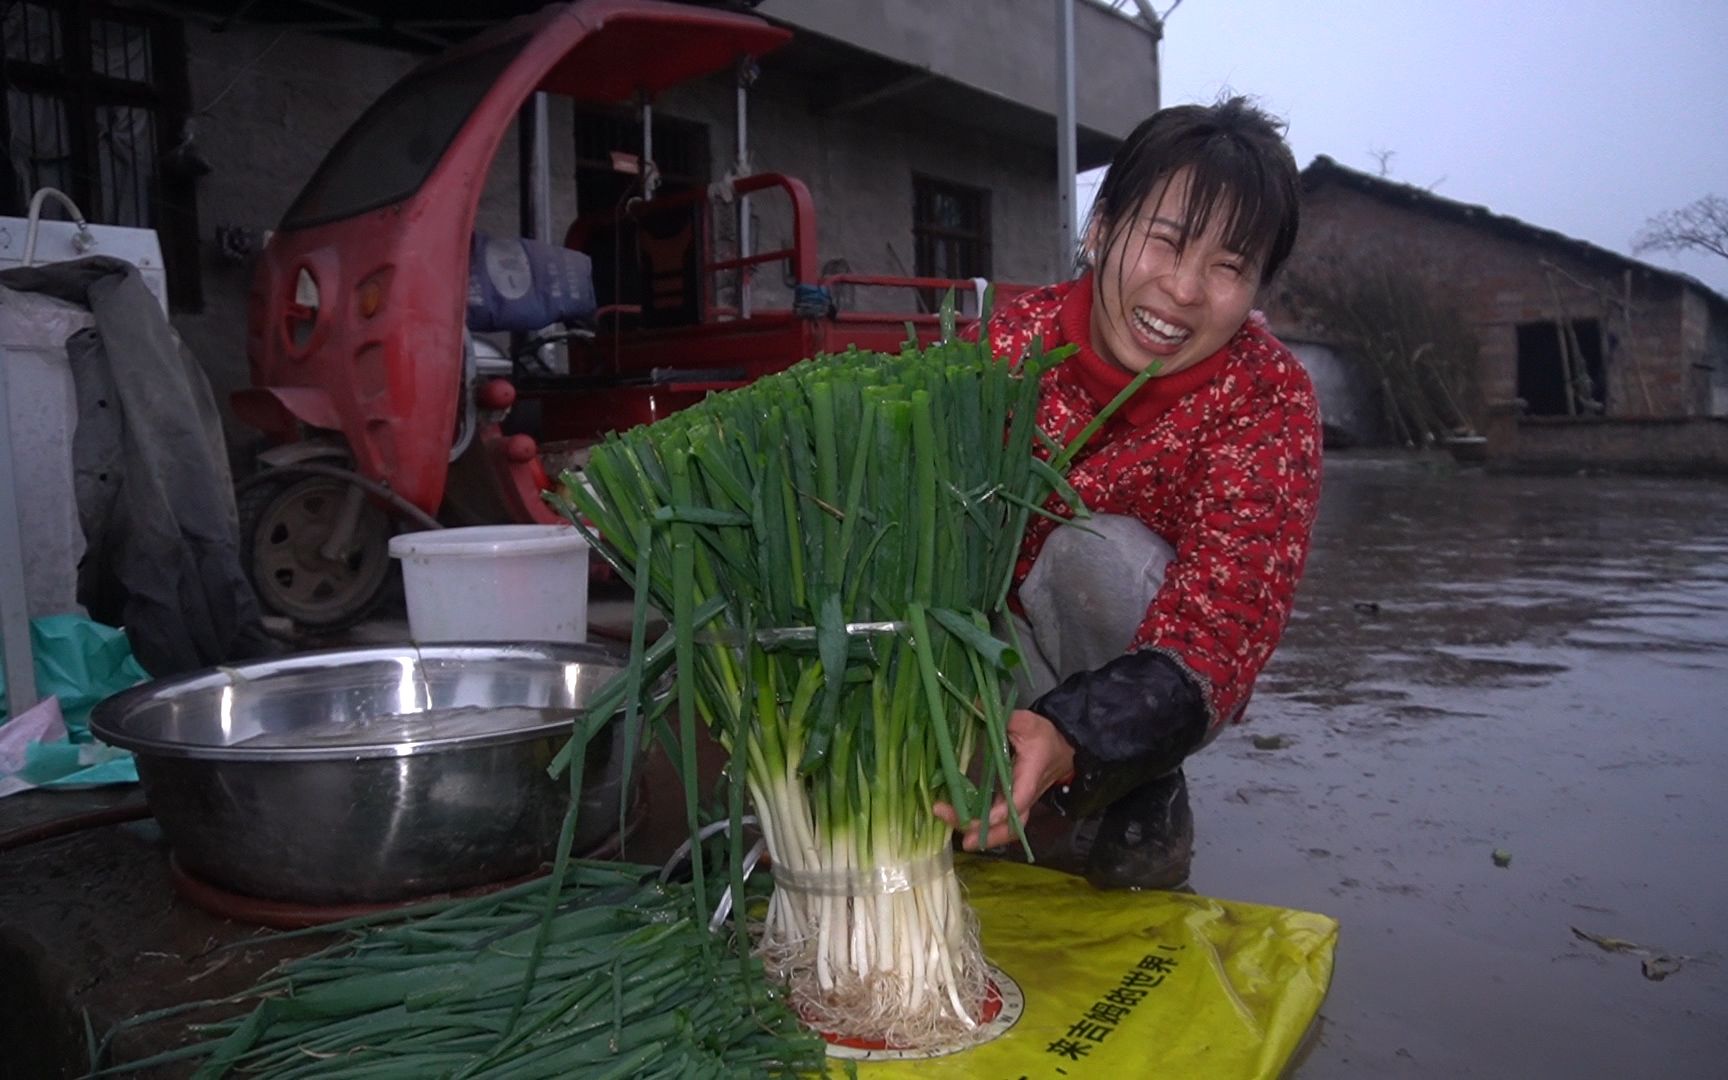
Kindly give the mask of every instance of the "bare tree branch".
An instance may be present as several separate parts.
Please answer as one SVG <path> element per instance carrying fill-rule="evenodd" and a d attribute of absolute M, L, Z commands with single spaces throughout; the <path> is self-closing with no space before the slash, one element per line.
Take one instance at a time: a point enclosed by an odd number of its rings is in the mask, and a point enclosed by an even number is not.
<path fill-rule="evenodd" d="M 1716 195 L 1707 195 L 1680 209 L 1668 211 L 1650 218 L 1633 239 L 1634 252 L 1661 251 L 1675 252 L 1697 250 L 1728 258 L 1728 200 Z"/>

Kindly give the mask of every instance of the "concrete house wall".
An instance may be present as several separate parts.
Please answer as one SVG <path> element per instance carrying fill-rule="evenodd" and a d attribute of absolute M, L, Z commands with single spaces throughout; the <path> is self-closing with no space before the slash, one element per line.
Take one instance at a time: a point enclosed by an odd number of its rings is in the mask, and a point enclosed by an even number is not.
<path fill-rule="evenodd" d="M 800 179 L 811 189 L 816 212 L 819 265 L 841 262 L 852 273 L 906 276 L 913 273 L 913 175 L 933 176 L 990 192 L 993 280 L 1039 284 L 1059 275 L 1053 238 L 1057 199 L 1050 155 L 1034 147 L 998 141 L 985 132 L 963 129 L 912 112 L 891 125 L 863 116 L 818 117 L 802 107 L 801 86 L 759 82 L 750 99 L 751 160 L 757 171 L 779 172 Z M 667 96 L 661 113 L 705 124 L 716 175 L 728 169 L 734 152 L 733 90 L 730 85 L 705 85 Z M 787 200 L 774 192 L 752 198 L 753 250 L 762 251 L 790 246 L 791 217 Z M 847 307 L 865 310 L 908 310 L 914 299 L 903 291 L 855 289 L 845 301 Z M 778 266 L 759 272 L 752 287 L 755 303 L 784 307 L 791 295 Z M 720 205 L 715 216 L 716 246 L 727 254 L 737 250 L 732 208 Z M 723 282 L 722 299 L 736 299 Z"/>
<path fill-rule="evenodd" d="M 1055 43 L 1056 6 L 1047 0 L 907 0 L 764 0 L 757 12 L 796 28 L 846 42 L 951 82 L 1053 116 L 1056 110 L 1057 74 Z M 1158 107 L 1159 75 L 1156 64 L 1157 39 L 1140 21 L 1094 0 L 1082 0 L 1074 5 L 1077 123 L 1097 131 L 1122 135 Z"/>
<path fill-rule="evenodd" d="M 1590 464 L 1688 467 L 1718 461 L 1728 468 L 1728 393 L 1716 390 L 1728 380 L 1728 303 L 1695 282 L 1545 230 L 1336 166 L 1326 158 L 1306 169 L 1302 230 L 1285 273 L 1292 280 L 1357 260 L 1394 260 L 1453 301 L 1471 323 L 1479 342 L 1477 425 L 1490 436 L 1490 453 L 1499 461 L 1539 465 Z M 1551 324 L 1556 318 L 1597 320 L 1602 330 L 1607 409 L 1602 417 L 1521 417 L 1518 402 L 1518 327 L 1527 324 Z M 1275 330 L 1299 340 L 1325 337 L 1277 301 L 1268 310 Z"/>

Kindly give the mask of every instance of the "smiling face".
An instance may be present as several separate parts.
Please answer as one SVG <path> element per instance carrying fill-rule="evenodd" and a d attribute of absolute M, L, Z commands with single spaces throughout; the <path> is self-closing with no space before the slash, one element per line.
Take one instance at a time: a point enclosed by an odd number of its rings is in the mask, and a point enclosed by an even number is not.
<path fill-rule="evenodd" d="M 1227 206 L 1207 215 L 1196 232 L 1188 190 L 1192 171 L 1186 167 L 1157 182 L 1130 215 L 1106 228 L 1095 227 L 1088 239 L 1091 250 L 1103 252 L 1095 270 L 1091 344 L 1104 358 L 1135 374 L 1157 363 L 1157 377 L 1173 374 L 1206 359 L 1228 342 L 1249 315 L 1261 281 L 1260 262 L 1226 245 L 1230 214 Z"/>

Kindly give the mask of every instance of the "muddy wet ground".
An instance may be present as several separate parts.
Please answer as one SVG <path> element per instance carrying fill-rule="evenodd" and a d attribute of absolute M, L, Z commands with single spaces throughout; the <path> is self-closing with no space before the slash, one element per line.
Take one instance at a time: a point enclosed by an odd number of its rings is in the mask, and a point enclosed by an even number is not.
<path fill-rule="evenodd" d="M 1228 732 L 1188 766 L 1199 836 L 1193 884 L 1202 893 L 1326 912 L 1342 922 L 1336 972 L 1318 1040 L 1296 1074 L 1300 1078 L 1494 1077 L 1719 1077 L 1728 1075 L 1728 606 L 1728 484 L 1620 478 L 1501 476 L 1336 454 L 1328 460 L 1321 517 L 1297 613 L 1250 706 L 1251 722 Z M 1691 958 L 1660 982 L 1644 978 L 1639 954 L 1607 952 L 1575 936 L 1572 928 Z"/>

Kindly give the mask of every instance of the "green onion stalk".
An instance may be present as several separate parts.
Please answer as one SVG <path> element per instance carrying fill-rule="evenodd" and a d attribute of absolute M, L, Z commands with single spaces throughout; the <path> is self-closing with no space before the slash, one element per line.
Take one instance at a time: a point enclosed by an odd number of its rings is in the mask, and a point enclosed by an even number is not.
<path fill-rule="evenodd" d="M 655 882 L 658 867 L 567 859 L 563 873 L 481 897 L 422 904 L 406 922 L 398 911 L 279 936 L 342 933 L 342 939 L 318 952 L 288 961 L 238 997 L 184 1004 L 123 1020 L 100 1041 L 89 1031 L 91 1076 L 131 1075 L 160 1066 L 198 1061 L 195 1080 L 241 1073 L 291 1080 L 421 1077 L 448 1080 L 526 1080 L 537 1077 L 650 1078 L 802 1076 L 823 1070 L 823 1046 L 778 999 L 753 962 L 718 948 L 688 884 Z M 152 1056 L 103 1067 L 117 1039 L 132 1029 L 256 999 L 248 1014 L 192 1027 L 194 1042 Z M 542 901 L 553 884 L 560 900 L 549 914 Z"/>
<path fill-rule="evenodd" d="M 566 475 L 562 505 L 636 592 L 636 636 L 620 695 L 634 723 L 643 686 L 672 665 L 679 729 L 662 719 L 659 733 L 682 765 L 688 816 L 696 824 L 693 726 L 699 718 L 731 756 L 727 779 L 747 785 L 772 861 L 776 883 L 756 947 L 807 1023 L 830 1035 L 914 1048 L 967 1037 L 980 1029 L 988 979 L 974 917 L 950 865 L 951 832 L 931 811 L 944 800 L 966 821 L 982 817 L 1010 780 L 1006 726 L 1015 650 L 992 635 L 992 621 L 1003 609 L 1026 522 L 1055 495 L 1079 516 L 1085 512 L 1061 473 L 1081 445 L 1058 446 L 1036 432 L 1039 377 L 1067 354 L 1037 350 L 1013 365 L 951 335 L 941 345 L 889 354 L 854 351 L 810 360 L 594 446 L 582 475 Z M 666 638 L 649 647 L 640 631 L 650 603 L 670 616 Z"/>

